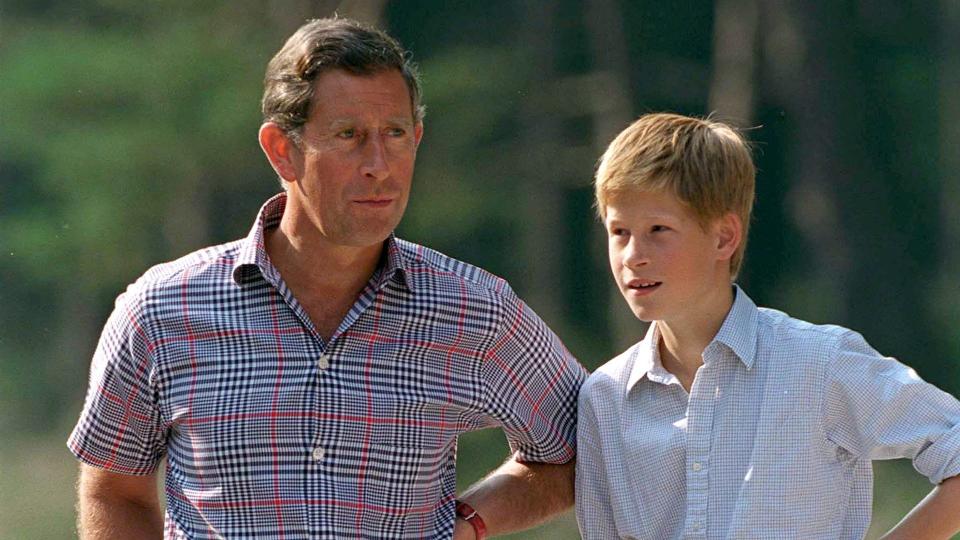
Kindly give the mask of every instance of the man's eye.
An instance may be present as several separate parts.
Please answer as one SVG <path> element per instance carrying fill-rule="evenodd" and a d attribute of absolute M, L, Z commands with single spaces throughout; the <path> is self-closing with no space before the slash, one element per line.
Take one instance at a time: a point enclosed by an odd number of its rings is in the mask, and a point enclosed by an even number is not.
<path fill-rule="evenodd" d="M 655 225 L 651 227 L 651 232 L 662 232 L 667 230 L 669 229 L 665 226 L 661 225 Z"/>
<path fill-rule="evenodd" d="M 338 132 L 336 136 L 343 139 L 348 139 L 352 138 L 356 135 L 356 131 L 351 128 L 349 129 L 345 129 Z"/>
<path fill-rule="evenodd" d="M 406 130 L 402 128 L 390 128 L 387 132 L 389 136 L 394 137 L 401 137 L 405 135 L 406 134 Z"/>

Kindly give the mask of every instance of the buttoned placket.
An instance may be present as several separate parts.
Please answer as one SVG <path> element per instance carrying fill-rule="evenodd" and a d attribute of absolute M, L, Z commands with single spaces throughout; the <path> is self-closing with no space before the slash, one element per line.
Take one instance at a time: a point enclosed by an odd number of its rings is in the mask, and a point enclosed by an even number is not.
<path fill-rule="evenodd" d="M 686 470 L 687 502 L 683 538 L 705 538 L 707 534 L 709 494 L 709 461 L 717 393 L 718 372 L 718 361 L 723 352 L 714 341 L 703 353 L 704 363 L 698 370 L 689 395 L 687 417 Z"/>

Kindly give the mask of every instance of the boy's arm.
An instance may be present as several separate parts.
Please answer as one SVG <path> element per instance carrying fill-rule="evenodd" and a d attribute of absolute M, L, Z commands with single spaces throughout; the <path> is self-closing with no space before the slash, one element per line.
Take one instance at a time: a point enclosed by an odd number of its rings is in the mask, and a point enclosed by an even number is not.
<path fill-rule="evenodd" d="M 611 496 L 603 468 L 603 457 L 600 451 L 595 448 L 591 444 L 581 443 L 578 449 L 578 455 L 576 475 L 576 492 L 575 496 L 577 521 L 581 536 L 585 540 L 617 538 L 616 528 L 611 501 Z"/>
<path fill-rule="evenodd" d="M 910 458 L 916 470 L 938 485 L 890 534 L 890 538 L 947 538 L 960 530 L 960 482 L 956 478 L 960 473 L 960 401 L 921 379 L 915 371 L 891 358 L 884 357 L 871 348 L 859 334 L 850 331 L 840 341 L 838 353 L 828 367 L 825 406 L 825 430 L 828 439 L 863 460 Z"/>
<path fill-rule="evenodd" d="M 881 540 L 899 540 L 948 539 L 960 532 L 960 477 L 956 476 L 945 480 L 938 486 L 925 498 L 896 526 L 884 536 Z"/>
<path fill-rule="evenodd" d="M 612 496 L 606 479 L 604 462 L 597 418 L 589 403 L 590 390 L 586 389 L 580 395 L 578 415 L 578 454 L 576 472 L 576 514 L 581 535 L 584 540 L 618 538 L 611 500 Z"/>

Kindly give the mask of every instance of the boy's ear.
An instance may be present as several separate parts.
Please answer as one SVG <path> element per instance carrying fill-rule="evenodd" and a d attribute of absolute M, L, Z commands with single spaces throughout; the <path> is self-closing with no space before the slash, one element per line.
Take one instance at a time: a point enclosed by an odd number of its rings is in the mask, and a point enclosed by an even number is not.
<path fill-rule="evenodd" d="M 716 225 L 716 247 L 719 260 L 730 260 L 738 249 L 743 239 L 743 227 L 742 222 L 738 215 L 732 212 L 726 214 L 717 221 Z"/>

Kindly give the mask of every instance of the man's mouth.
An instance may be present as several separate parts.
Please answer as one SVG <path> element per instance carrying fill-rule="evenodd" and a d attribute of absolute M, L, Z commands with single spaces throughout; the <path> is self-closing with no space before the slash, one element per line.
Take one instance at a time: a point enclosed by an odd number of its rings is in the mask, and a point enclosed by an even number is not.
<path fill-rule="evenodd" d="M 389 198 L 376 197 L 374 198 L 356 200 L 353 202 L 360 204 L 368 206 L 377 207 L 384 207 L 388 205 L 393 202 L 393 199 Z"/>

